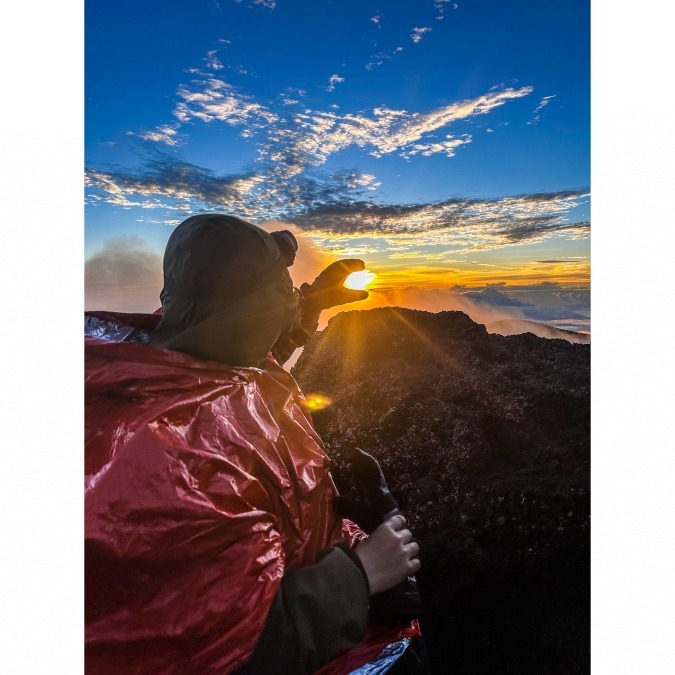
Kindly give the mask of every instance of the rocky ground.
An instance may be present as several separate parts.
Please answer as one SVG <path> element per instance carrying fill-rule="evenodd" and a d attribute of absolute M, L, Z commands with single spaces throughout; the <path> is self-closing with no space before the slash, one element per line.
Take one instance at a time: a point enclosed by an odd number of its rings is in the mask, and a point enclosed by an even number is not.
<path fill-rule="evenodd" d="M 319 394 L 333 403 L 313 412 L 314 422 L 333 461 L 335 482 L 343 494 L 363 499 L 353 484 L 346 457 L 350 447 L 360 447 L 377 457 L 422 549 L 423 567 L 418 577 L 426 611 L 422 623 L 434 673 L 588 673 L 590 663 L 590 345 L 537 337 L 531 334 L 507 336 L 492 334 L 461 312 L 430 313 L 393 307 L 339 313 L 303 352 L 292 371 L 306 395 Z"/>

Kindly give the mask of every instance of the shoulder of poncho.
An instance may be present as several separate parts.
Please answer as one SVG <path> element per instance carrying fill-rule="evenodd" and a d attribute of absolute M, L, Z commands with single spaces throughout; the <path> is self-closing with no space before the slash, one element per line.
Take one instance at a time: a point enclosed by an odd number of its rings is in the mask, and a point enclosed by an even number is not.
<path fill-rule="evenodd" d="M 208 378 L 220 382 L 238 382 L 275 381 L 290 389 L 300 390 L 293 376 L 272 358 L 266 360 L 264 368 L 258 368 L 228 365 L 214 361 L 199 359 L 177 351 L 135 342 L 112 341 L 85 337 L 84 351 L 85 375 L 94 373 L 107 374 L 112 382 L 126 375 L 141 379 L 152 379 L 164 377 L 170 377 L 172 373 L 179 374 L 193 373 L 197 377 Z"/>

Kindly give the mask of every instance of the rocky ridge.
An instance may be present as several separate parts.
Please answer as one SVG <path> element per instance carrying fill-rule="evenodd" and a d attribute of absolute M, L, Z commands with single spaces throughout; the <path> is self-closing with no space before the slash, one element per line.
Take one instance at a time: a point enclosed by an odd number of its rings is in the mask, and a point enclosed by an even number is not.
<path fill-rule="evenodd" d="M 332 404 L 313 412 L 314 423 L 334 464 L 333 475 L 342 494 L 364 499 L 352 483 L 345 452 L 356 445 L 378 457 L 392 490 L 422 548 L 423 568 L 418 577 L 425 607 L 423 625 L 434 672 L 578 673 L 589 672 L 590 591 L 590 345 L 537 337 L 531 334 L 504 336 L 493 334 L 461 312 L 430 313 L 396 307 L 338 313 L 304 350 L 292 371 L 308 398 L 318 394 Z"/>

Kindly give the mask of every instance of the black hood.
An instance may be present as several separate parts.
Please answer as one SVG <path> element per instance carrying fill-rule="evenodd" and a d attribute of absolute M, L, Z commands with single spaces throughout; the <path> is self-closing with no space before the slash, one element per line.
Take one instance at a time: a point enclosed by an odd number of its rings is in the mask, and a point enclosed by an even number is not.
<path fill-rule="evenodd" d="M 164 255 L 164 287 L 160 296 L 162 304 L 162 319 L 150 338 L 152 344 L 231 365 L 259 367 L 281 333 L 292 325 L 297 311 L 297 299 L 287 267 L 294 260 L 297 243 L 290 231 L 269 233 L 236 217 L 218 214 L 203 214 L 188 218 L 177 227 L 169 238 Z"/>

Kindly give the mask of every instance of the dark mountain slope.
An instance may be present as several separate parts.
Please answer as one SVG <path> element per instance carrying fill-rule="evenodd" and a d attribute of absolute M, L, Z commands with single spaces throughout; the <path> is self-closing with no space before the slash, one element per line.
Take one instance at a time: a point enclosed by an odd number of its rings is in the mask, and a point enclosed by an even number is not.
<path fill-rule="evenodd" d="M 504 336 L 492 334 L 461 312 L 430 313 L 397 308 L 342 312 L 306 348 L 292 371 L 307 395 L 321 394 L 332 400 L 332 405 L 314 414 L 315 424 L 333 461 L 335 482 L 343 493 L 362 498 L 350 482 L 344 451 L 355 444 L 379 458 L 391 489 L 406 514 L 423 551 L 423 567 L 419 576 L 426 612 L 423 624 L 435 673 L 581 673 L 589 671 L 590 589 L 589 516 L 590 346 L 526 335 Z"/>

